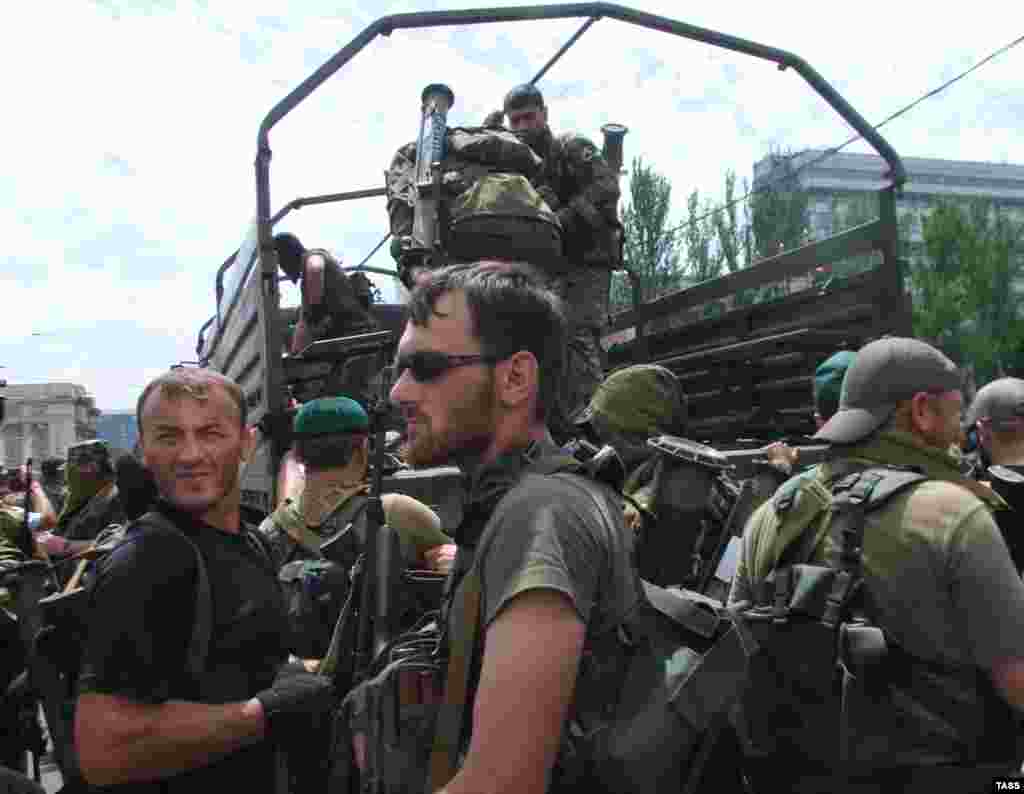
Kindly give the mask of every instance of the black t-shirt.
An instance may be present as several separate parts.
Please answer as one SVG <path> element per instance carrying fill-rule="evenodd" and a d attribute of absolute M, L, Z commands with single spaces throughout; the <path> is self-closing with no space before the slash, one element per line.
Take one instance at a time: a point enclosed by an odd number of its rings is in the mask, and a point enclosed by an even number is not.
<path fill-rule="evenodd" d="M 192 635 L 197 585 L 196 555 L 185 540 L 168 532 L 141 530 L 134 524 L 123 543 L 100 564 L 92 591 L 89 626 L 80 691 L 120 695 L 143 702 L 161 703 L 171 699 L 200 701 L 194 681 L 186 674 L 186 652 Z M 271 685 L 287 654 L 288 624 L 275 569 L 254 538 L 213 528 L 162 502 L 157 508 L 198 546 L 205 562 L 213 604 L 213 621 L 201 702 L 224 703 L 245 701 Z M 272 794 L 274 779 L 274 753 L 263 743 L 246 747 L 210 765 L 162 781 L 159 786 L 130 784 L 110 788 L 115 792 L 142 791 L 184 792 L 240 790 Z"/>
<path fill-rule="evenodd" d="M 991 466 L 988 471 L 989 479 L 994 490 L 1007 502 L 1011 509 L 995 511 L 994 516 L 1010 551 L 1011 557 L 1017 570 L 1024 572 L 1024 465 L 1015 465 Z"/>

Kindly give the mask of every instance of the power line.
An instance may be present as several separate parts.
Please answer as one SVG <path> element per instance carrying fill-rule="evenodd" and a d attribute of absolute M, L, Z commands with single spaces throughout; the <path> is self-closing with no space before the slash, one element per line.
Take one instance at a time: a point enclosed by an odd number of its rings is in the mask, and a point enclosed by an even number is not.
<path fill-rule="evenodd" d="M 673 233 L 687 226 L 691 226 L 728 208 L 740 203 L 785 181 L 794 178 L 804 170 L 832 156 L 863 137 L 860 133 L 836 146 L 826 149 L 817 157 L 807 161 L 791 172 L 787 172 L 776 178 L 768 180 L 759 187 L 752 189 L 745 194 L 707 212 L 700 216 L 669 229 L 667 233 Z M 1024 42 L 1024 34 L 1006 45 L 993 52 L 964 71 L 901 108 L 874 126 L 873 130 L 878 130 L 890 122 L 902 116 L 925 101 L 939 94 L 986 64 Z M 813 150 L 808 148 L 781 158 L 773 165 L 773 169 L 785 164 Z"/>

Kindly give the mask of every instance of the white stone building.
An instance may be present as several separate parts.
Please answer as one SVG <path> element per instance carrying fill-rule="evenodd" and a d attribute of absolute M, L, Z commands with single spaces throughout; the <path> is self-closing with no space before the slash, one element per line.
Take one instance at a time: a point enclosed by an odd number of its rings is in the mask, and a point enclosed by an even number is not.
<path fill-rule="evenodd" d="M 9 466 L 22 464 L 30 456 L 36 466 L 47 457 L 66 457 L 68 447 L 80 441 L 96 438 L 96 419 L 99 414 L 93 398 L 83 386 L 69 383 L 10 385 L 0 391 L 0 396 L 6 397 L 6 408 L 3 422 L 0 426 L 0 461 Z"/>

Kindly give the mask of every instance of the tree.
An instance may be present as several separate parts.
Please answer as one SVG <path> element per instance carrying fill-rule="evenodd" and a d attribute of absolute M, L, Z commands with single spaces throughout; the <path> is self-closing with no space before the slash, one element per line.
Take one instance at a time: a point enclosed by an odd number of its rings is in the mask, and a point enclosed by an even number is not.
<path fill-rule="evenodd" d="M 1015 286 L 1022 275 L 1021 258 L 1024 252 L 1021 226 L 990 200 L 974 200 L 961 205 L 945 201 L 935 207 L 923 222 L 924 255 L 911 262 L 909 275 L 913 300 L 914 334 L 935 342 L 958 362 L 972 364 L 980 382 L 1018 367 L 1024 336 L 1024 323 L 1017 309 Z"/>
<path fill-rule="evenodd" d="M 808 194 L 800 185 L 793 165 L 791 153 L 774 150 L 767 155 L 772 167 L 763 186 L 751 199 L 752 228 L 755 259 L 763 259 L 797 247 L 805 242 L 809 231 Z"/>
<path fill-rule="evenodd" d="M 656 172 L 652 166 L 644 163 L 641 156 L 633 159 L 629 185 L 629 201 L 623 213 L 625 265 L 639 275 L 643 300 L 648 301 L 681 287 L 683 275 L 679 260 L 679 230 L 673 227 L 669 220 L 671 201 L 671 183 L 668 178 Z M 615 279 L 611 299 L 614 308 L 622 308 L 632 305 L 630 286 L 625 280 Z"/>
<path fill-rule="evenodd" d="M 686 275 L 696 283 L 701 282 L 720 276 L 722 268 L 722 260 L 716 245 L 717 230 L 715 216 L 719 213 L 713 207 L 709 199 L 701 200 L 698 190 L 694 189 L 688 197 L 687 206 L 687 220 L 684 225 L 687 257 L 685 269 Z"/>

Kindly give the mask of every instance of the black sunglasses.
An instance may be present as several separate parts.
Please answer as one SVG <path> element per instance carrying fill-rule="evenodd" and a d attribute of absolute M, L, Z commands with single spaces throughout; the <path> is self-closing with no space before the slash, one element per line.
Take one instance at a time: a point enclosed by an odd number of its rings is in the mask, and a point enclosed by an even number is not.
<path fill-rule="evenodd" d="M 451 369 L 480 363 L 493 364 L 506 358 L 511 354 L 499 355 L 488 355 L 472 354 L 458 355 L 426 350 L 398 356 L 395 360 L 393 376 L 396 383 L 408 368 L 416 381 L 422 383 L 434 381 Z"/>

